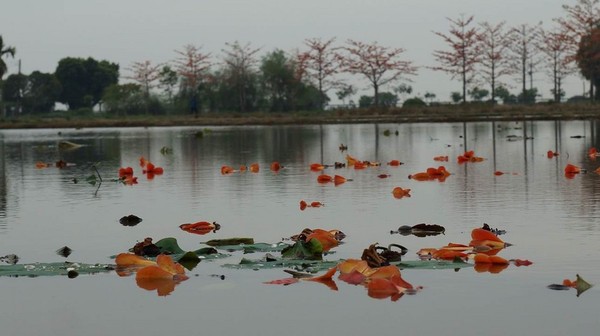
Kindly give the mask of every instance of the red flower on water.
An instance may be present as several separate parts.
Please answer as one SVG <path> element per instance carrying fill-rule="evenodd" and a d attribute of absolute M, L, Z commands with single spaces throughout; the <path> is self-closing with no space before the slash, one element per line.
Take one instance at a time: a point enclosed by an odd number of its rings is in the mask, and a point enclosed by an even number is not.
<path fill-rule="evenodd" d="M 200 222 L 182 224 L 178 227 L 184 231 L 195 234 L 203 235 L 211 232 L 215 232 L 220 229 L 220 224 L 215 222 L 211 223 L 204 221 L 198 221 Z"/>
<path fill-rule="evenodd" d="M 440 182 L 444 182 L 445 180 L 450 174 L 443 165 L 437 168 L 431 167 L 424 172 L 420 172 L 415 174 L 409 175 L 409 179 L 413 179 L 419 181 L 430 181 L 437 180 Z"/>
<path fill-rule="evenodd" d="M 144 171 L 143 169 L 143 174 L 146 174 L 148 179 L 153 179 L 155 175 L 162 175 L 164 171 L 162 167 L 158 167 L 151 163 L 152 162 L 147 162 Z"/>
<path fill-rule="evenodd" d="M 566 177 L 570 179 L 574 178 L 575 176 L 576 175 L 582 172 L 581 168 L 572 164 L 567 164 L 564 171 Z"/>
<path fill-rule="evenodd" d="M 122 168 L 124 167 L 120 168 L 119 169 L 118 173 L 120 178 L 127 176 L 131 176 L 134 174 L 133 169 L 134 168 L 130 167 Z"/>

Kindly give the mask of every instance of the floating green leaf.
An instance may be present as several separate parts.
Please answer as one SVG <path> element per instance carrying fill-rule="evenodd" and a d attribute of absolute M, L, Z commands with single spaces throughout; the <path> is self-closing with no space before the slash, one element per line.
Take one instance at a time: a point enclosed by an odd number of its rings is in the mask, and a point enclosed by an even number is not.
<path fill-rule="evenodd" d="M 86 182 L 92 185 L 96 185 L 97 182 L 98 184 L 98 179 L 96 175 L 90 175 L 86 177 Z"/>
<path fill-rule="evenodd" d="M 576 275 L 575 287 L 577 291 L 577 297 L 592 287 L 593 285 L 590 284 L 586 281 L 581 278 L 579 274 Z"/>
<path fill-rule="evenodd" d="M 171 154 L 173 153 L 173 149 L 171 147 L 163 146 L 160 151 L 161 154 L 164 155 Z"/>
<path fill-rule="evenodd" d="M 74 277 L 78 274 L 94 274 L 104 272 L 111 272 L 116 266 L 107 264 L 88 264 L 68 262 L 55 262 L 53 263 L 36 263 L 28 264 L 4 265 L 0 266 L 0 276 L 11 276 L 15 277 L 22 276 L 32 277 L 43 276 L 55 276 L 60 275 L 65 276 Z"/>
<path fill-rule="evenodd" d="M 283 258 L 290 259 L 313 260 L 322 260 L 323 252 L 323 248 L 321 243 L 316 239 L 311 239 L 307 242 L 297 241 L 294 245 L 284 248 L 281 252 Z"/>
<path fill-rule="evenodd" d="M 233 245 L 220 245 L 214 246 L 221 250 L 225 250 L 230 252 L 237 251 L 243 251 L 244 253 L 267 252 L 280 252 L 291 245 L 286 243 L 281 242 L 272 244 L 264 243 L 247 244 Z"/>
<path fill-rule="evenodd" d="M 239 264 L 224 264 L 223 267 L 235 269 L 249 269 L 253 270 L 283 268 L 291 268 L 298 271 L 313 273 L 329 269 L 336 266 L 341 261 L 312 261 L 292 259 L 280 259 L 268 261 L 264 260 L 254 260 L 243 258 Z"/>
<path fill-rule="evenodd" d="M 249 245 L 254 244 L 254 239 L 252 238 L 229 238 L 225 239 L 215 239 L 207 241 L 205 244 L 211 246 L 217 247 L 224 246 L 239 245 L 243 244 L 245 245 Z"/>
<path fill-rule="evenodd" d="M 473 264 L 466 263 L 461 261 L 427 260 L 415 260 L 411 261 L 403 261 L 394 265 L 398 266 L 401 269 L 428 269 L 432 270 L 439 269 L 456 269 L 460 268 L 473 267 Z"/>
<path fill-rule="evenodd" d="M 79 148 L 83 146 L 84 145 L 74 143 L 69 141 L 60 141 L 58 144 L 59 149 L 62 150 L 71 150 Z"/>
<path fill-rule="evenodd" d="M 185 252 L 184 250 L 180 248 L 177 242 L 176 238 L 170 237 L 166 238 L 164 238 L 156 242 L 155 245 L 160 249 L 161 253 L 168 254 L 184 254 Z"/>

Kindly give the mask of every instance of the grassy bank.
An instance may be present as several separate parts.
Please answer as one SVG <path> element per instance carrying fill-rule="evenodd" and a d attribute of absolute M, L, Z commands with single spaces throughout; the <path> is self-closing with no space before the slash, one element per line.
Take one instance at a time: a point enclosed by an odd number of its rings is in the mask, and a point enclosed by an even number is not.
<path fill-rule="evenodd" d="M 378 109 L 356 109 L 315 112 L 267 113 L 204 113 L 196 117 L 188 115 L 156 116 L 111 116 L 99 114 L 78 116 L 69 114 L 69 112 L 57 113 L 44 116 L 30 116 L 0 119 L 0 129 L 33 128 L 79 128 L 102 127 L 176 126 L 257 125 L 315 124 L 356 123 L 386 123 L 492 121 L 527 120 L 591 120 L 600 119 L 600 105 L 592 104 L 556 104 L 525 106 L 510 105 L 506 106 L 496 106 L 471 104 L 455 106 L 434 106 L 410 108 Z"/>

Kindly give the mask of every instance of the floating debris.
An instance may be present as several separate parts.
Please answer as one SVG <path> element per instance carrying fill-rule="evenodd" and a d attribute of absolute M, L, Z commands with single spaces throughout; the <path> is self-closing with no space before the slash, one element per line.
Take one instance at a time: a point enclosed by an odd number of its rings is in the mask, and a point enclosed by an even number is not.
<path fill-rule="evenodd" d="M 67 246 L 64 246 L 55 251 L 57 254 L 63 257 L 67 258 L 73 251 L 72 249 Z"/>
<path fill-rule="evenodd" d="M 0 261 L 4 262 L 8 264 L 13 265 L 17 264 L 19 260 L 19 258 L 17 255 L 13 254 L 10 254 L 2 257 L 0 257 Z"/>
<path fill-rule="evenodd" d="M 497 235 L 501 235 L 506 234 L 507 231 L 505 230 L 495 228 L 491 228 L 487 223 L 484 223 L 482 229 L 489 231 Z"/>
<path fill-rule="evenodd" d="M 118 222 L 124 226 L 135 226 L 141 222 L 142 222 L 142 218 L 132 214 L 131 214 L 127 216 L 123 216 Z"/>
<path fill-rule="evenodd" d="M 144 256 L 155 257 L 161 254 L 161 249 L 156 245 L 152 242 L 152 238 L 148 237 L 141 242 L 138 242 L 138 243 L 134 245 L 133 250 L 134 254 L 140 256 Z"/>
<path fill-rule="evenodd" d="M 435 224 L 431 224 L 421 223 L 413 226 L 406 225 L 399 227 L 397 231 L 390 231 L 391 234 L 398 233 L 405 236 L 412 235 L 419 237 L 433 236 L 445 233 L 445 227 Z"/>
<path fill-rule="evenodd" d="M 83 146 L 83 145 L 75 143 L 68 141 L 60 141 L 58 144 L 58 148 L 61 150 L 71 150 L 79 148 Z"/>

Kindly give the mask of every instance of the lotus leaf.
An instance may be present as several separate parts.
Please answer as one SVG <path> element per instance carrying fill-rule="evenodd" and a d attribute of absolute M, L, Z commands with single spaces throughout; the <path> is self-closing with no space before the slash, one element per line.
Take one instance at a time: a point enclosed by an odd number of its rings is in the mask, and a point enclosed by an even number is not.
<path fill-rule="evenodd" d="M 264 243 L 247 244 L 233 245 L 220 245 L 214 246 L 220 250 L 224 250 L 232 252 L 235 251 L 243 251 L 244 253 L 265 252 L 280 252 L 285 248 L 290 246 L 289 244 L 281 242 L 272 244 Z"/>
<path fill-rule="evenodd" d="M 285 248 L 281 252 L 283 258 L 290 259 L 315 260 L 322 260 L 323 252 L 323 247 L 321 243 L 316 239 L 311 239 L 306 242 L 298 241 L 293 245 Z"/>
<path fill-rule="evenodd" d="M 115 269 L 114 265 L 104 264 L 88 264 L 68 262 L 55 262 L 53 263 L 37 263 L 27 264 L 5 265 L 0 266 L 0 276 L 12 276 L 16 277 L 21 276 L 33 277 L 42 276 L 47 276 L 68 275 L 73 278 L 72 274 L 93 274 L 103 272 L 109 272 Z"/>
<path fill-rule="evenodd" d="M 230 238 L 226 239 L 216 239 L 210 240 L 205 243 L 207 245 L 216 247 L 219 246 L 223 246 L 238 245 L 242 244 L 249 245 L 254 244 L 254 239 L 252 238 Z"/>
<path fill-rule="evenodd" d="M 406 268 L 415 269 L 432 269 L 430 270 L 439 269 L 456 269 L 461 268 L 472 267 L 474 265 L 460 261 L 431 260 L 416 260 L 412 261 L 404 261 L 395 265 L 402 269 L 408 269 Z"/>
<path fill-rule="evenodd" d="M 224 264 L 223 267 L 235 269 L 250 269 L 254 270 L 282 268 L 291 268 L 295 270 L 311 273 L 315 273 L 320 271 L 327 270 L 337 265 L 340 261 L 312 261 L 288 259 L 282 259 L 270 261 L 260 260 L 252 260 L 244 258 L 237 264 Z"/>

